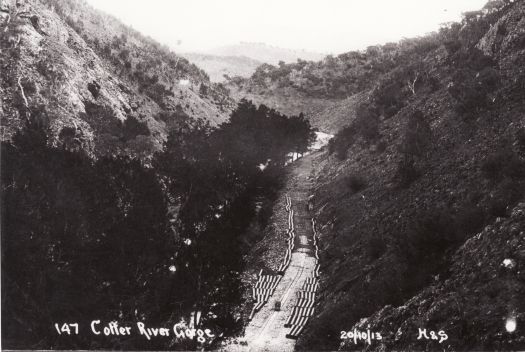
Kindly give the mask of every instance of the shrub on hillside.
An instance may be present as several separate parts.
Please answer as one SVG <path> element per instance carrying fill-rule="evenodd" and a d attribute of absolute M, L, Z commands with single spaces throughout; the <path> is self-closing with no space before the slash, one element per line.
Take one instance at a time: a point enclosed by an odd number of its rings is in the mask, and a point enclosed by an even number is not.
<path fill-rule="evenodd" d="M 378 142 L 376 146 L 376 151 L 380 153 L 383 153 L 386 149 L 388 145 L 387 145 L 386 141 L 382 140 Z"/>
<path fill-rule="evenodd" d="M 201 83 L 199 87 L 199 95 L 202 97 L 206 97 L 208 94 L 208 86 L 202 83 Z"/>
<path fill-rule="evenodd" d="M 403 139 L 399 147 L 399 149 L 403 156 L 397 167 L 396 176 L 401 187 L 407 187 L 418 178 L 420 174 L 415 165 L 417 159 L 421 159 L 424 155 L 432 137 L 430 125 L 421 111 L 415 110 L 409 117 L 404 133 Z"/>
<path fill-rule="evenodd" d="M 395 177 L 398 181 L 398 185 L 403 188 L 410 186 L 417 178 L 419 178 L 420 174 L 419 170 L 416 168 L 414 158 L 405 157 L 398 163 L 397 167 Z"/>
<path fill-rule="evenodd" d="M 460 204 L 456 212 L 441 207 L 437 207 L 424 211 L 419 212 L 408 227 L 406 234 L 407 258 L 412 262 L 416 262 L 422 260 L 428 261 L 429 266 L 438 265 L 443 262 L 443 255 L 447 249 L 461 244 L 468 237 L 480 231 L 483 227 L 490 219 L 485 213 L 482 208 L 467 200 L 464 204 Z"/>
<path fill-rule="evenodd" d="M 407 230 L 406 237 L 407 243 L 407 256 L 410 262 L 417 263 L 424 259 L 430 266 L 440 261 L 442 254 L 455 239 L 453 226 L 454 220 L 452 216 L 447 210 L 437 208 L 418 214 L 411 225 Z"/>
<path fill-rule="evenodd" d="M 166 110 L 159 112 L 155 118 L 159 121 L 163 121 L 166 125 L 167 130 L 170 131 L 178 126 L 180 128 L 184 123 L 190 119 L 190 116 L 185 112 L 180 104 L 177 104 L 174 111 L 166 111 Z"/>
<path fill-rule="evenodd" d="M 350 191 L 353 193 L 356 193 L 366 188 L 367 187 L 367 183 L 365 178 L 359 175 L 350 175 L 345 178 L 345 183 Z"/>
<path fill-rule="evenodd" d="M 87 86 L 88 91 L 92 94 L 93 98 L 96 99 L 99 97 L 100 93 L 101 86 L 95 81 L 91 81 L 93 82 L 89 82 Z"/>
<path fill-rule="evenodd" d="M 466 202 L 458 211 L 455 218 L 455 224 L 456 230 L 459 234 L 458 239 L 464 238 L 471 234 L 479 232 L 482 228 L 487 220 L 487 216 L 482 208 L 476 205 L 471 202 Z"/>
<path fill-rule="evenodd" d="M 150 131 L 146 122 L 144 121 L 139 121 L 136 117 L 132 116 L 128 116 L 126 120 L 122 124 L 122 139 L 126 141 L 130 140 L 137 137 L 139 135 L 143 135 L 148 136 L 150 135 Z"/>
<path fill-rule="evenodd" d="M 66 76 L 63 69 L 62 65 L 59 65 L 53 56 L 47 52 L 41 52 L 41 58 L 36 64 L 37 73 L 38 72 L 50 82 L 52 87 L 56 86 L 60 84 L 66 80 Z"/>
<path fill-rule="evenodd" d="M 398 70 L 386 79 L 381 80 L 372 93 L 371 99 L 379 115 L 382 115 L 386 118 L 390 118 L 399 112 L 406 104 L 406 99 L 408 95 L 406 87 L 407 78 L 403 70 Z"/>
<path fill-rule="evenodd" d="M 75 19 L 70 16 L 65 17 L 65 21 L 77 34 L 81 35 L 84 30 L 84 24 L 82 20 L 78 19 L 75 20 Z"/>
<path fill-rule="evenodd" d="M 496 182 L 500 181 L 504 178 L 518 179 L 523 177 L 525 174 L 525 164 L 516 153 L 509 149 L 503 149 L 486 157 L 481 166 L 481 170 L 485 177 L 489 180 Z"/>
<path fill-rule="evenodd" d="M 379 118 L 373 109 L 368 104 L 361 104 L 356 110 L 356 117 L 350 126 L 348 126 L 339 131 L 334 138 L 329 141 L 329 154 L 335 153 L 338 158 L 342 160 L 346 158 L 348 148 L 354 144 L 358 137 L 359 137 L 368 142 L 372 142 L 380 138 L 379 127 Z"/>
<path fill-rule="evenodd" d="M 61 145 L 65 149 L 71 151 L 80 150 L 82 146 L 81 135 L 77 132 L 80 132 L 75 128 L 66 126 L 61 129 L 58 137 Z"/>
<path fill-rule="evenodd" d="M 521 127 L 516 133 L 516 140 L 518 147 L 519 148 L 521 152 L 525 152 L 525 127 Z"/>
<path fill-rule="evenodd" d="M 503 217 L 507 215 L 508 209 L 517 203 L 522 198 L 524 193 L 523 188 L 523 181 L 513 180 L 508 178 L 499 183 L 492 195 L 492 196 L 488 203 L 488 212 L 490 217 Z"/>
<path fill-rule="evenodd" d="M 361 137 L 367 141 L 374 141 L 380 137 L 379 128 L 379 117 L 377 113 L 370 106 L 366 104 L 361 104 L 356 110 L 356 118 L 353 123 L 357 131 Z"/>
<path fill-rule="evenodd" d="M 384 240 L 384 239 L 377 235 L 374 235 L 367 240 L 366 245 L 366 250 L 368 257 L 372 259 L 373 260 L 375 260 L 379 258 L 386 252 L 387 248 L 387 246 Z"/>
<path fill-rule="evenodd" d="M 456 101 L 455 110 L 460 114 L 467 118 L 473 118 L 481 111 L 487 108 L 490 104 L 490 94 L 498 87 L 500 80 L 500 76 L 494 61 L 479 50 L 475 48 L 467 51 L 462 51 L 456 55 L 456 62 L 461 65 L 454 75 L 453 82 L 449 87 L 448 92 Z"/>
<path fill-rule="evenodd" d="M 355 143 L 356 137 L 356 128 L 353 126 L 347 126 L 338 132 L 335 137 L 330 140 L 328 145 L 329 155 L 335 153 L 338 159 L 343 160 L 346 158 L 348 148 Z"/>
<path fill-rule="evenodd" d="M 423 114 L 420 110 L 416 110 L 409 116 L 402 142 L 400 146 L 400 150 L 402 153 L 411 157 L 421 157 L 430 142 L 431 136 L 431 129 L 430 125 Z"/>

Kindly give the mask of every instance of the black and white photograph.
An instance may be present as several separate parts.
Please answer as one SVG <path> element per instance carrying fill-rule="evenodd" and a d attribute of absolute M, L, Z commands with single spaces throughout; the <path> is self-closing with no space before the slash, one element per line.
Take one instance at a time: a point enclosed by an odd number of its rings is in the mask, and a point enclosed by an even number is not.
<path fill-rule="evenodd" d="M 0 351 L 212 351 L 239 352 L 352 351 L 525 351 L 525 0 L 0 0 L 0 214 L 1 280 Z"/>

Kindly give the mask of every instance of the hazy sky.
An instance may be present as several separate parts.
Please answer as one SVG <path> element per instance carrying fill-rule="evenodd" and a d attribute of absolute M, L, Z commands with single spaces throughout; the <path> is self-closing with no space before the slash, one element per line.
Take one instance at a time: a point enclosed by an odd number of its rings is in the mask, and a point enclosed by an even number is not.
<path fill-rule="evenodd" d="M 391 41 L 397 41 L 405 37 L 412 37 L 425 34 L 438 29 L 440 23 L 459 20 L 462 12 L 481 8 L 488 0 L 283 0 L 88 0 L 93 6 L 113 15 L 145 34 L 179 51 L 205 51 L 214 47 L 230 44 L 236 44 L 241 41 L 254 42 L 264 42 L 271 45 L 287 48 L 308 50 L 335 54 Z"/>

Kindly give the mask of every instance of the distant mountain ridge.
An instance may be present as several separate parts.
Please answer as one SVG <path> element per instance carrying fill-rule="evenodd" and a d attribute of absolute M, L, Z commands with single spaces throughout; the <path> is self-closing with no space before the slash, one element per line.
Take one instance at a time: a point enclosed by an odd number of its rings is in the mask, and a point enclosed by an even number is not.
<path fill-rule="evenodd" d="M 220 56 L 244 56 L 264 63 L 273 64 L 278 64 L 280 60 L 289 63 L 294 62 L 300 59 L 308 61 L 315 61 L 322 60 L 326 55 L 326 54 L 302 50 L 287 49 L 269 45 L 264 43 L 244 42 L 240 42 L 239 44 L 227 45 L 218 47 L 204 52 L 203 53 Z"/>
<path fill-rule="evenodd" d="M 265 44 L 265 43 L 239 42 L 239 44 L 227 45 L 218 47 L 200 52 L 191 52 L 180 54 L 202 69 L 210 76 L 210 80 L 214 82 L 222 82 L 226 81 L 225 76 L 232 77 L 236 77 L 249 78 L 261 64 L 269 64 L 276 65 L 280 62 L 289 63 L 297 62 L 297 60 L 316 61 L 323 59 L 325 54 L 303 50 L 298 50 L 282 48 Z"/>
<path fill-rule="evenodd" d="M 245 56 L 224 56 L 196 53 L 183 53 L 181 55 L 197 66 L 204 70 L 209 76 L 211 82 L 221 82 L 225 81 L 225 75 L 232 77 L 236 76 L 245 77 L 250 77 L 255 72 L 256 68 L 263 63 L 259 61 Z"/>

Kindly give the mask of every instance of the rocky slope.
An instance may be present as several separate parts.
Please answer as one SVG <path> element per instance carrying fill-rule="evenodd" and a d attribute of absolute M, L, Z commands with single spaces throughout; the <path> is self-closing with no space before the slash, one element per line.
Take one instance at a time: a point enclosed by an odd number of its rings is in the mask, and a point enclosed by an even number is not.
<path fill-rule="evenodd" d="M 445 280 L 437 280 L 401 306 L 386 306 L 370 317 L 362 319 L 354 328 L 361 331 L 371 330 L 385 332 L 382 341 L 366 349 L 371 350 L 414 349 L 421 350 L 436 349 L 440 348 L 457 350 L 464 349 L 489 350 L 523 349 L 525 345 L 525 336 L 521 325 L 525 316 L 525 303 L 522 298 L 525 294 L 525 203 L 521 203 L 511 211 L 509 218 L 498 218 L 477 235 L 467 240 L 453 256 L 450 271 L 450 277 Z M 436 332 L 445 331 L 448 338 L 442 341 L 422 338 L 420 342 L 414 339 L 423 327 Z M 352 343 L 346 342 L 342 347 L 353 349 Z"/>
<path fill-rule="evenodd" d="M 8 139 L 19 128 L 28 112 L 46 120 L 54 134 L 56 144 L 66 144 L 72 148 L 81 147 L 96 155 L 120 153 L 132 154 L 146 157 L 159 148 L 169 129 L 185 118 L 201 118 L 215 124 L 225 121 L 234 104 L 224 88 L 213 84 L 205 73 L 186 60 L 107 15 L 100 13 L 81 0 L 60 1 L 50 0 L 3 1 L 1 13 L 2 51 L 0 57 L 2 72 L 0 84 L 2 100 L 2 139 Z"/>

